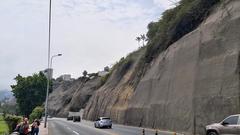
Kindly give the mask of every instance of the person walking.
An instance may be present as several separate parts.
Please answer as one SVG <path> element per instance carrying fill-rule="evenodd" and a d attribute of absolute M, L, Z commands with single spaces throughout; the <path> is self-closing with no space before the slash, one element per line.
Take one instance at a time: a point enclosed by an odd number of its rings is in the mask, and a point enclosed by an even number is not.
<path fill-rule="evenodd" d="M 28 132 L 29 126 L 28 118 L 24 118 L 23 121 L 24 122 L 19 123 L 16 128 L 15 131 L 16 131 L 20 134 L 18 135 L 28 135 L 29 131 Z"/>
<path fill-rule="evenodd" d="M 40 121 L 37 119 L 35 119 L 32 125 L 32 135 L 38 135 L 39 131 Z"/>

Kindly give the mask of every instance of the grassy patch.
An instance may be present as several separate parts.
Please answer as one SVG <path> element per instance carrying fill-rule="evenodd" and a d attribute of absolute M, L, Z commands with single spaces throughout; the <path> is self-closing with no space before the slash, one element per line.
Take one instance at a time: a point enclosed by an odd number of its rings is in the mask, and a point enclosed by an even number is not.
<path fill-rule="evenodd" d="M 174 8 L 167 10 L 163 13 L 161 18 L 159 21 L 155 22 L 151 22 L 148 26 L 148 31 L 147 36 L 149 40 L 146 54 L 145 55 L 145 59 L 144 61 L 148 63 L 161 52 L 165 50 L 172 44 L 181 38 L 188 33 L 192 31 L 198 27 L 201 23 L 208 15 L 211 10 L 212 7 L 219 2 L 221 1 L 219 0 L 182 0 L 178 3 L 180 4 Z"/>
<path fill-rule="evenodd" d="M 9 129 L 7 123 L 4 121 L 3 116 L 0 116 L 0 135 L 8 134 L 9 133 Z"/>

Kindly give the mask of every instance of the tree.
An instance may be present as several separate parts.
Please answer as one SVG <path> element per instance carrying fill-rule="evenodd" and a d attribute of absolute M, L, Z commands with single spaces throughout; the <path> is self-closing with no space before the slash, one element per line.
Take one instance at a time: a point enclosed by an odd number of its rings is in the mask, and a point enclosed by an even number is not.
<path fill-rule="evenodd" d="M 103 68 L 105 69 L 104 70 L 105 72 L 109 72 L 110 70 L 111 69 L 107 66 Z"/>
<path fill-rule="evenodd" d="M 20 75 L 18 75 L 15 77 L 16 85 L 11 85 L 12 91 L 16 99 L 18 111 L 21 115 L 28 116 L 29 116 L 32 111 L 36 106 L 40 106 L 44 103 L 46 96 L 47 79 L 44 74 L 40 72 L 39 74 L 34 74 L 33 76 L 23 77 Z"/>
<path fill-rule="evenodd" d="M 138 42 L 139 48 L 140 46 L 141 37 L 136 37 L 136 41 Z"/>
<path fill-rule="evenodd" d="M 86 70 L 85 71 L 84 69 L 83 76 L 86 77 L 88 73 Z"/>
<path fill-rule="evenodd" d="M 145 35 L 146 34 L 142 34 L 141 36 L 140 34 L 140 38 L 142 41 L 144 47 L 145 45 L 145 41 L 147 41 L 147 39 Z"/>

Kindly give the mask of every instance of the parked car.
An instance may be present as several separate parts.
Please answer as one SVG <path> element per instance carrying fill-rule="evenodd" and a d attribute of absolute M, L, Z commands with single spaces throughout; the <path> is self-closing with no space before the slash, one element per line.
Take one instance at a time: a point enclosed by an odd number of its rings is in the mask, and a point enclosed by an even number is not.
<path fill-rule="evenodd" d="M 67 117 L 68 122 L 69 120 L 73 120 L 73 117 L 72 113 L 69 113 Z"/>
<path fill-rule="evenodd" d="M 222 122 L 213 124 L 206 126 L 206 135 L 240 135 L 240 114 L 236 115 L 232 115 L 224 119 Z"/>
<path fill-rule="evenodd" d="M 99 117 L 94 123 L 94 127 L 97 128 L 104 128 L 102 127 L 112 128 L 112 120 L 108 117 Z"/>
<path fill-rule="evenodd" d="M 81 121 L 81 117 L 79 116 L 73 116 L 73 122 L 80 122 Z"/>

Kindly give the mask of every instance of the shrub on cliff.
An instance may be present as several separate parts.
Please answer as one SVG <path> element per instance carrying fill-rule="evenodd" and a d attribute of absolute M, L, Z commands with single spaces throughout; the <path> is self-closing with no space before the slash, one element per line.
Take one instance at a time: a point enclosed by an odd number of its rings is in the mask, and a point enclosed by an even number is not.
<path fill-rule="evenodd" d="M 165 50 L 173 43 L 188 33 L 194 30 L 205 18 L 209 13 L 209 12 L 214 5 L 220 1 L 221 0 L 180 0 L 179 5 L 172 9 L 165 11 L 162 15 L 161 19 L 157 22 L 151 22 L 148 26 L 148 31 L 147 36 L 149 40 L 147 49 L 144 59 L 145 57 L 145 62 L 149 63 L 149 62 L 161 52 Z"/>
<path fill-rule="evenodd" d="M 134 72 L 134 77 L 132 82 L 131 83 L 134 87 L 137 86 L 137 85 L 141 78 L 145 73 L 147 69 L 150 62 L 155 58 L 163 51 L 167 49 L 168 47 L 188 33 L 192 31 L 197 28 L 208 15 L 214 5 L 215 5 L 222 0 L 181 0 L 178 5 L 174 8 L 165 11 L 162 15 L 161 19 L 158 21 L 149 23 L 148 28 L 147 36 L 148 40 L 145 53 L 138 64 L 135 71 Z"/>

